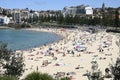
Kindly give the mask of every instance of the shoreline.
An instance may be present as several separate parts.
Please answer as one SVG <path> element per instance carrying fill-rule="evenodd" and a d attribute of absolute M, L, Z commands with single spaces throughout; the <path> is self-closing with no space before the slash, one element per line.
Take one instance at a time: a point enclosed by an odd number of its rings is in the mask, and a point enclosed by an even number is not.
<path fill-rule="evenodd" d="M 0 26 L 0 29 L 10 29 L 10 27 L 4 26 Z"/>
<path fill-rule="evenodd" d="M 69 72 L 73 72 L 77 75 L 73 75 L 77 78 L 74 80 L 78 80 L 80 79 L 85 80 L 88 78 L 85 76 L 81 76 L 87 72 L 85 71 L 91 71 L 91 61 L 97 61 L 99 66 L 99 68 L 105 75 L 104 71 L 106 67 L 109 67 L 109 63 L 111 63 L 111 60 L 112 58 L 114 62 L 118 56 L 118 54 L 117 54 L 119 50 L 115 42 L 117 41 L 117 40 L 116 36 L 105 32 L 101 32 L 93 34 L 91 34 L 87 32 L 80 31 L 76 29 L 72 30 L 67 29 L 64 31 L 63 29 L 62 34 L 66 33 L 66 37 L 65 37 L 61 40 L 60 41 L 45 45 L 35 48 L 33 48 L 31 52 L 31 50 L 26 51 L 22 51 L 25 65 L 25 71 L 22 77 L 21 78 L 25 77 L 28 74 L 34 71 L 37 71 L 50 74 L 51 75 L 54 77 L 57 72 L 63 72 L 67 73 Z M 84 42 L 85 39 L 85 45 L 82 45 L 86 47 L 87 47 L 85 51 L 81 52 L 76 50 L 74 44 L 81 42 L 80 40 L 81 40 Z M 61 29 L 49 29 L 53 32 L 59 33 L 61 36 Z M 109 46 L 105 48 L 104 49 L 104 40 L 105 42 L 109 41 L 110 39 Z M 104 50 L 101 54 L 98 49 L 100 45 L 103 46 L 102 49 Z M 74 54 L 68 53 L 68 51 L 74 51 Z M 80 68 L 78 69 L 75 68 L 79 65 L 80 65 Z M 48 61 L 47 62 L 47 63 L 45 62 L 45 65 L 43 65 L 44 61 Z M 39 31 L 38 29 L 34 29 L 34 30 Z M 38 70 L 35 69 L 38 67 Z M 114 52 L 114 56 L 113 54 Z"/>

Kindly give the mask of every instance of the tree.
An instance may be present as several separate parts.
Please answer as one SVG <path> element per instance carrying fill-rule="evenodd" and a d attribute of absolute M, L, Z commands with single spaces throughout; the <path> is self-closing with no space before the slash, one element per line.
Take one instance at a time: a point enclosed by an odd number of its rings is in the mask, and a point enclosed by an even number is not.
<path fill-rule="evenodd" d="M 18 78 L 22 73 L 23 71 L 23 65 L 24 67 L 23 63 L 22 59 L 23 61 L 21 53 L 15 53 L 12 51 L 8 49 L 7 48 L 7 44 L 0 42 L 0 59 L 1 63 L 0 61 L 1 68 L 0 68 L 2 72 L 3 70 L 1 69 L 4 69 L 5 70 L 3 74 L 2 75 L 10 76 L 14 76 Z"/>
<path fill-rule="evenodd" d="M 72 22 L 72 15 L 68 14 L 65 16 L 65 25 L 70 25 Z"/>
<path fill-rule="evenodd" d="M 7 14 L 7 17 L 12 17 L 12 14 Z"/>
<path fill-rule="evenodd" d="M 107 24 L 106 24 L 108 20 L 107 19 L 106 15 L 103 13 L 102 16 L 102 24 L 103 26 L 107 26 Z"/>
<path fill-rule="evenodd" d="M 7 49 L 7 44 L 0 42 L 0 61 L 9 61 L 10 60 L 10 56 L 14 54 L 13 53 L 12 51 Z"/>
<path fill-rule="evenodd" d="M 91 72 L 87 71 L 87 73 L 82 76 L 87 76 L 88 78 L 88 80 L 104 80 L 104 78 L 102 76 L 102 72 L 101 72 L 99 68 L 98 70 L 98 64 L 95 60 L 95 62 L 92 62 L 92 66 L 91 67 L 92 71 Z"/>
<path fill-rule="evenodd" d="M 21 57 L 19 53 L 18 55 L 13 55 L 10 60 L 10 61 L 7 62 L 4 66 L 5 70 L 6 68 L 5 75 L 11 75 L 17 77 L 21 76 L 23 71 L 24 71 L 23 68 L 24 64 L 23 63 L 22 55 Z"/>
<path fill-rule="evenodd" d="M 119 19 L 119 15 L 118 8 L 115 13 L 115 23 L 114 24 L 117 30 L 117 26 L 118 28 L 120 26 Z"/>
<path fill-rule="evenodd" d="M 51 76 L 45 73 L 33 72 L 32 73 L 27 75 L 24 80 L 54 80 Z"/>
<path fill-rule="evenodd" d="M 4 8 L 2 13 L 5 17 L 7 14 L 7 10 L 5 9 Z"/>
<path fill-rule="evenodd" d="M 28 23 L 32 23 L 33 22 L 33 18 L 30 16 L 28 20 Z"/>
<path fill-rule="evenodd" d="M 78 24 L 79 22 L 79 16 L 75 15 L 73 19 L 74 19 L 73 22 L 74 24 Z"/>
<path fill-rule="evenodd" d="M 31 9 L 30 12 L 31 13 L 35 12 Z"/>
<path fill-rule="evenodd" d="M 117 58 L 116 63 L 111 65 L 110 68 L 111 66 L 111 71 L 114 76 L 114 80 L 120 80 L 120 58 Z"/>
<path fill-rule="evenodd" d="M 59 14 L 58 19 L 58 24 L 63 24 L 64 22 L 64 18 L 62 14 Z"/>

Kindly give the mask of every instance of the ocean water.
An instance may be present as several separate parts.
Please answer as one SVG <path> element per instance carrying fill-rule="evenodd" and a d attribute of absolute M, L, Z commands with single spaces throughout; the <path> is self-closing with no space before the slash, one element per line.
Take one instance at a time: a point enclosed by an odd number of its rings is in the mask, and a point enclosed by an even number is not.
<path fill-rule="evenodd" d="M 52 33 L 44 32 L 33 31 L 25 30 L 19 30 L 5 29 L 0 29 L 0 41 L 3 41 L 1 42 L 7 43 L 8 47 L 8 49 L 15 50 L 25 50 L 27 49 L 36 47 L 41 46 L 45 44 L 47 44 L 59 41 L 61 38 L 62 40 L 62 37 Z"/>

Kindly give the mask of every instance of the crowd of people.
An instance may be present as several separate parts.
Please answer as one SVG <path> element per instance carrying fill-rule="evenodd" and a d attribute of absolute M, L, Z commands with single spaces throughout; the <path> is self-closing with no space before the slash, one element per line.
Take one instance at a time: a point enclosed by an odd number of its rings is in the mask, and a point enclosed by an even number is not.
<path fill-rule="evenodd" d="M 109 63 L 111 62 L 111 58 L 114 58 L 118 56 L 117 54 L 119 50 L 118 49 L 117 45 L 115 43 L 117 40 L 116 36 L 113 35 L 109 33 L 104 32 L 92 33 L 75 29 L 37 29 L 35 30 L 42 31 L 52 32 L 54 33 L 63 36 L 63 39 L 57 42 L 55 42 L 51 44 L 44 45 L 40 47 L 28 50 L 29 51 L 21 51 L 23 52 L 24 62 L 26 65 L 25 64 L 25 69 L 24 76 L 28 74 L 33 71 L 38 71 L 48 73 L 51 75 L 55 76 L 55 73 L 57 77 L 58 75 L 58 73 L 64 73 L 65 77 L 69 77 L 74 75 L 65 75 L 66 74 L 70 72 L 73 72 L 75 77 L 75 80 L 79 80 L 81 77 L 81 80 L 86 80 L 87 77 L 84 77 L 83 75 L 86 71 L 87 70 L 91 71 L 91 63 L 92 61 L 96 61 L 97 62 L 99 66 L 98 66 L 103 72 L 107 66 L 108 68 Z M 61 75 L 60 77 L 62 77 Z"/>

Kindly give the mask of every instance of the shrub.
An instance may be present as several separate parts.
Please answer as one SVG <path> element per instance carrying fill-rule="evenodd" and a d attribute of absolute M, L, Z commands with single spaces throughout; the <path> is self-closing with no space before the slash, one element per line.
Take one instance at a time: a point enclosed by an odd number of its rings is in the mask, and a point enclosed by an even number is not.
<path fill-rule="evenodd" d="M 111 69 L 112 73 L 114 76 L 114 80 L 120 80 L 120 58 L 117 58 L 117 60 L 115 64 L 111 65 Z"/>
<path fill-rule="evenodd" d="M 62 80 L 70 80 L 70 78 L 66 77 L 62 78 L 60 79 Z"/>
<path fill-rule="evenodd" d="M 16 77 L 12 76 L 0 76 L 0 80 L 18 80 Z"/>
<path fill-rule="evenodd" d="M 51 76 L 45 73 L 33 72 L 32 73 L 27 75 L 24 80 L 54 80 Z"/>
<path fill-rule="evenodd" d="M 4 69 L 5 71 L 4 70 L 3 75 L 11 76 L 15 76 L 15 77 L 19 78 L 20 75 L 21 77 L 23 70 L 24 72 L 23 67 L 24 66 L 23 59 L 21 53 L 17 54 L 12 51 L 8 49 L 7 48 L 7 44 L 0 42 L 0 65 L 3 65 L 1 66 L 0 67 L 0 69 Z"/>

